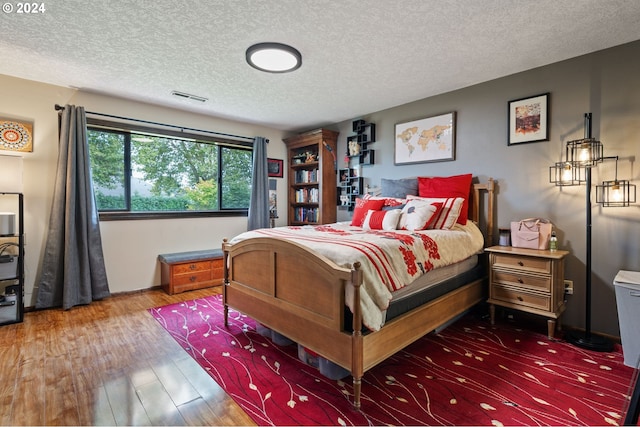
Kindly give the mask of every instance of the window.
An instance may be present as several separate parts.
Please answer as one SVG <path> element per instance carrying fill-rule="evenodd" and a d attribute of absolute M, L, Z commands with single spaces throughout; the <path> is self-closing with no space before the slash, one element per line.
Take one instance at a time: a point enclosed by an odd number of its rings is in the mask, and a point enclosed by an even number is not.
<path fill-rule="evenodd" d="M 247 215 L 251 191 L 252 143 L 215 138 L 210 135 L 190 134 L 173 130 L 167 131 L 88 119 L 88 140 L 92 174 L 92 183 L 101 219 L 231 215 Z"/>

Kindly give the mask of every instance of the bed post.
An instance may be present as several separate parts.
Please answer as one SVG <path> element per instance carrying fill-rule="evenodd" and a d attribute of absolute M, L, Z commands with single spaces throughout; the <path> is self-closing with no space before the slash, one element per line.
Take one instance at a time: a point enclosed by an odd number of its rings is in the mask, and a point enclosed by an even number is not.
<path fill-rule="evenodd" d="M 482 216 L 481 213 L 481 207 L 486 208 L 486 218 L 485 231 L 483 234 L 485 238 L 485 247 L 491 246 L 492 244 L 494 229 L 494 198 L 495 182 L 492 178 L 488 178 L 487 182 L 483 184 L 478 183 L 473 185 L 473 195 L 470 208 L 470 216 L 478 225 L 482 227 L 480 220 Z M 481 205 L 484 198 L 484 190 L 487 194 L 487 201 L 482 207 Z"/>
<path fill-rule="evenodd" d="M 362 328 L 362 312 L 360 302 L 360 287 L 362 283 L 362 274 L 360 269 L 361 265 L 359 262 L 355 262 L 351 271 L 351 282 L 354 289 L 353 297 L 354 297 L 353 307 L 352 342 L 352 364 L 351 371 L 353 378 L 353 382 L 354 400 L 353 404 L 356 409 L 360 409 L 361 379 L 363 375 L 363 351 Z"/>
<path fill-rule="evenodd" d="M 228 258 L 229 254 L 227 248 L 228 238 L 223 238 L 222 248 L 223 252 L 223 283 L 222 287 L 223 293 L 223 306 L 224 326 L 227 327 L 228 325 L 228 306 L 226 303 L 226 295 L 227 287 L 229 284 L 229 277 Z"/>
<path fill-rule="evenodd" d="M 494 186 L 495 182 L 494 182 L 493 178 L 489 178 L 486 185 L 488 194 L 487 230 L 487 234 L 486 247 L 493 245 L 494 221 Z"/>

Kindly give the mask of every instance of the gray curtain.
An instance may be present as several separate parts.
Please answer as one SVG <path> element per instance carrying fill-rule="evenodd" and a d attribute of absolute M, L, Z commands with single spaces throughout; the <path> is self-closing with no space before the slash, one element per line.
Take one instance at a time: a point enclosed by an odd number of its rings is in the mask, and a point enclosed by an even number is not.
<path fill-rule="evenodd" d="M 252 190 L 248 216 L 248 230 L 252 230 L 260 228 L 265 228 L 269 227 L 270 218 L 269 215 L 269 191 L 268 182 L 267 149 L 266 145 L 269 141 L 263 137 L 255 137 L 253 147 L 253 162 L 252 185 Z"/>
<path fill-rule="evenodd" d="M 86 115 L 83 107 L 66 105 L 61 115 L 59 149 L 57 169 L 52 206 L 39 286 L 37 292 L 36 308 L 62 307 L 66 309 L 110 296 L 104 261 L 98 216 L 91 180 L 86 124 Z"/>

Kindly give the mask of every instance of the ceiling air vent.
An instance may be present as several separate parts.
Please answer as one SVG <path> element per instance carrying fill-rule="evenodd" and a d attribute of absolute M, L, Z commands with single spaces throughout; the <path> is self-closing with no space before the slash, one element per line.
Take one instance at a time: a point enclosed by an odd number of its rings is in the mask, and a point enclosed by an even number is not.
<path fill-rule="evenodd" d="M 171 95 L 184 99 L 188 99 L 200 102 L 206 102 L 208 99 L 204 97 L 199 96 L 186 93 L 178 91 L 173 91 L 172 90 Z"/>

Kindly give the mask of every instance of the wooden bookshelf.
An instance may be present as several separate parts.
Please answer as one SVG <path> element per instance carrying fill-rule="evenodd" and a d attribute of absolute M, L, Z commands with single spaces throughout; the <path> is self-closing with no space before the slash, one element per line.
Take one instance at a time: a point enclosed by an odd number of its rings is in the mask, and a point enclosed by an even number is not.
<path fill-rule="evenodd" d="M 336 222 L 337 198 L 336 175 L 336 153 L 338 132 L 325 129 L 319 129 L 300 134 L 284 139 L 288 149 L 288 225 L 322 224 Z"/>

